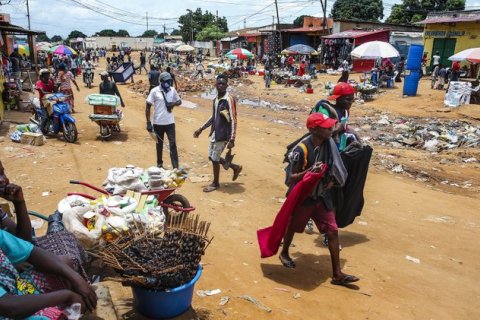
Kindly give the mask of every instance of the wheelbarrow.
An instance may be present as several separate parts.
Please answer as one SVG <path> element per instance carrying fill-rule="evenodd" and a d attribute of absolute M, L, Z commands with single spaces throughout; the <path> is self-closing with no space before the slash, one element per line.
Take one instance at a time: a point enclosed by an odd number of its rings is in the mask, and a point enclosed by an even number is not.
<path fill-rule="evenodd" d="M 167 188 L 169 189 L 148 190 L 140 192 L 141 195 L 153 195 L 157 200 L 159 204 L 162 208 L 167 218 L 172 217 L 179 215 L 188 213 L 196 209 L 191 206 L 187 198 L 180 194 L 174 193 L 178 188 Z M 82 185 L 105 195 L 109 196 L 113 195 L 106 190 L 99 188 L 88 183 L 76 180 L 69 180 L 70 184 L 75 184 Z M 97 197 L 88 194 L 75 192 L 70 192 L 66 195 L 77 195 L 82 196 L 88 199 L 95 200 Z"/>

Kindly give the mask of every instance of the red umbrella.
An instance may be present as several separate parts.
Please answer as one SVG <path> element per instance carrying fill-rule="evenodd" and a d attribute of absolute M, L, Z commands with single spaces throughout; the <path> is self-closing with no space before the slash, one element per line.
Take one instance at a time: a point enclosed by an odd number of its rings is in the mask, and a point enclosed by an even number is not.
<path fill-rule="evenodd" d="M 235 57 L 237 59 L 241 59 L 245 60 L 249 58 L 253 57 L 253 54 L 249 51 L 245 49 L 240 48 L 236 48 L 228 52 L 226 55 L 227 56 L 231 59 L 233 57 Z"/>

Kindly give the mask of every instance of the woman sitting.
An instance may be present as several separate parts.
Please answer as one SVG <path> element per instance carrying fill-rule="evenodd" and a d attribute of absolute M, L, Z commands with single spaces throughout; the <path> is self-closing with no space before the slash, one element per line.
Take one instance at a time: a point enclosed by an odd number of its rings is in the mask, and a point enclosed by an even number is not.
<path fill-rule="evenodd" d="M 32 244 L 31 225 L 21 187 L 10 183 L 9 179 L 6 177 L 2 163 L 0 161 L 0 197 L 12 202 L 15 208 L 17 219 L 17 225 L 2 211 L 0 211 L 0 270 L 0 318 L 55 319 L 61 319 L 63 313 L 59 307 L 67 307 L 76 302 L 81 303 L 83 312 L 87 309 L 91 310 L 95 308 L 97 299 L 95 293 L 82 276 L 69 265 L 74 262 L 68 254 L 71 250 L 66 250 L 66 257 L 57 256 Z M 42 237 L 51 240 L 58 248 L 58 243 L 52 238 L 63 234 L 72 236 L 64 231 L 55 233 Z M 65 243 L 73 244 L 70 248 L 78 248 L 74 238 Z M 28 263 L 26 267 L 18 264 Z"/>

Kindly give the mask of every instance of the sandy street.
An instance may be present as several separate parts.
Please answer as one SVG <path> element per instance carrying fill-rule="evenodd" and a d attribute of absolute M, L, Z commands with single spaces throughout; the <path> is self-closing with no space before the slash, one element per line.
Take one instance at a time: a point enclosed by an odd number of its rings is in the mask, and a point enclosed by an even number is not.
<path fill-rule="evenodd" d="M 271 90 L 265 91 L 261 77 L 250 75 L 248 84 L 232 84 L 234 96 L 291 106 L 298 110 L 274 110 L 262 107 L 255 108 L 240 104 L 238 111 L 239 122 L 234 162 L 243 165 L 243 172 L 236 182 L 231 182 L 232 172 L 221 171 L 221 189 L 207 194 L 201 191 L 208 182 L 186 182 L 179 191 L 188 198 L 201 217 L 212 222 L 211 235 L 215 237 L 203 258 L 204 272 L 194 290 L 221 289 L 221 294 L 205 297 L 194 296 L 192 309 L 177 319 L 399 319 L 480 319 L 480 289 L 476 282 L 480 271 L 480 251 L 476 246 L 480 233 L 480 153 L 479 149 L 463 147 L 434 152 L 403 146 L 395 146 L 378 138 L 393 133 L 393 125 L 377 124 L 383 114 L 390 119 L 412 119 L 421 123 L 464 121 L 476 126 L 480 124 L 479 106 L 475 105 L 449 110 L 442 109 L 443 92 L 430 90 L 430 80 L 421 80 L 418 98 L 402 98 L 401 84 L 379 96 L 376 100 L 352 106 L 353 126 L 358 123 L 359 135 L 370 137 L 374 152 L 365 192 L 366 201 L 362 216 L 340 233 L 342 268 L 362 279 L 351 288 L 330 285 L 331 269 L 328 249 L 322 245 L 320 233 L 295 235 L 291 252 L 297 266 L 296 270 L 283 268 L 277 256 L 261 260 L 256 238 L 256 229 L 271 225 L 285 195 L 283 154 L 286 145 L 304 133 L 307 114 L 316 101 L 327 97 L 322 85 L 326 80 L 336 82 L 338 76 L 322 76 L 312 84 L 316 93 L 310 95 L 299 93 L 297 88 L 273 85 Z M 53 213 L 58 202 L 70 191 L 90 191 L 84 187 L 69 185 L 69 179 L 83 180 L 101 187 L 109 168 L 132 164 L 146 168 L 156 163 L 155 145 L 145 129 L 145 98 L 125 85 L 118 86 L 127 105 L 121 133 L 104 143 L 97 136 L 100 130 L 88 117 L 92 110 L 84 101 L 85 95 L 98 92 L 99 71 L 103 71 L 104 61 L 96 71 L 94 88 L 88 90 L 78 78 L 81 91 L 75 93 L 79 138 L 76 144 L 65 143 L 62 139 L 50 138 L 44 146 L 36 147 L 12 143 L 8 136 L 8 123 L 1 132 L 0 157 L 12 182 L 23 186 L 29 209 L 45 213 Z M 197 108 L 178 107 L 174 110 L 180 163 L 190 168 L 190 177 L 211 177 L 211 167 L 207 157 L 208 140 L 206 131 L 197 140 L 192 137 L 193 132 L 211 115 L 211 101 L 199 97 L 202 92 L 194 93 L 182 93 L 182 99 L 198 104 Z M 141 319 L 132 310 L 130 288 L 109 282 L 110 291 L 117 316 L 126 319 Z M 243 299 L 245 295 L 257 299 L 259 305 Z M 231 299 L 223 306 L 218 303 L 225 295 Z M 145 74 L 135 76 L 135 80 L 147 81 Z M 401 164 L 403 171 L 396 173 L 391 169 Z M 165 164 L 170 165 L 168 151 L 164 155 Z"/>

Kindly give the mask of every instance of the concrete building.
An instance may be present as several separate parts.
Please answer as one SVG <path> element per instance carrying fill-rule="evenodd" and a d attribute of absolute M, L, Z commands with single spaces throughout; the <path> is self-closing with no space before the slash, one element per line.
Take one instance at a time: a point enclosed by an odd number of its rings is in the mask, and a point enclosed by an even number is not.
<path fill-rule="evenodd" d="M 120 48 L 125 48 L 129 47 L 133 50 L 142 50 L 146 48 L 150 48 L 154 46 L 154 38 L 128 37 L 89 37 L 85 39 L 85 47 L 88 49 L 105 48 L 108 50 L 117 50 Z"/>
<path fill-rule="evenodd" d="M 429 61 L 430 68 L 432 64 L 432 57 L 438 50 L 441 59 L 440 63 L 447 66 L 451 66 L 451 62 L 447 59 L 454 54 L 469 48 L 480 47 L 480 10 L 467 10 L 463 11 L 435 12 L 429 13 L 425 20 L 418 22 L 419 25 L 424 25 L 424 50 Z"/>

